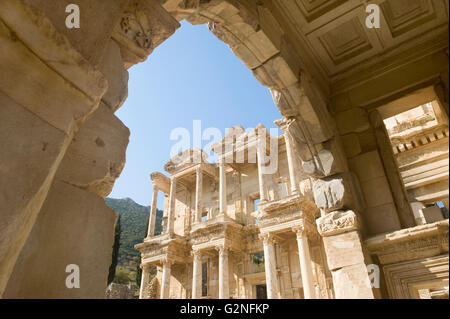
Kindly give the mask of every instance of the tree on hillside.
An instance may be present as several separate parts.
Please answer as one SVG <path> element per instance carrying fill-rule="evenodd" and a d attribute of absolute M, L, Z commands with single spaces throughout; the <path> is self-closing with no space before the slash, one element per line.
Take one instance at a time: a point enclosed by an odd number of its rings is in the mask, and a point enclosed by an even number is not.
<path fill-rule="evenodd" d="M 118 262 L 118 258 L 120 243 L 121 228 L 120 223 L 121 216 L 119 214 L 116 223 L 115 228 L 114 241 L 112 249 L 112 262 L 109 268 L 108 281 L 108 285 L 112 282 L 113 282 L 115 276 L 117 263 Z"/>

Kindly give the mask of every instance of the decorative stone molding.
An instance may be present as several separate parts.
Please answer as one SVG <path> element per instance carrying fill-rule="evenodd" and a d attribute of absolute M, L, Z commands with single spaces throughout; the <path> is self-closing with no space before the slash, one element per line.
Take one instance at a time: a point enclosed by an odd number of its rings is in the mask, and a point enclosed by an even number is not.
<path fill-rule="evenodd" d="M 421 291 L 425 290 L 429 293 L 429 289 L 438 290 L 443 290 L 447 289 L 447 300 L 448 297 L 449 263 L 449 254 L 439 256 L 392 264 L 382 268 L 386 279 L 386 284 L 390 299 L 422 299 Z M 427 297 L 431 299 L 433 297 Z"/>
<path fill-rule="evenodd" d="M 169 194 L 170 190 L 170 178 L 169 178 L 165 175 L 162 173 L 158 172 L 154 172 L 150 174 L 153 186 L 157 186 L 159 189 L 160 190 L 166 194 Z"/>
<path fill-rule="evenodd" d="M 220 244 L 222 245 L 217 245 L 216 244 L 215 249 L 218 251 L 219 255 L 228 255 L 231 250 L 231 247 L 228 246 L 224 244 Z"/>
<path fill-rule="evenodd" d="M 202 257 L 201 251 L 199 250 L 194 249 L 191 253 L 192 256 L 195 261 L 200 262 Z"/>
<path fill-rule="evenodd" d="M 357 179 L 355 174 L 351 172 L 340 174 L 328 178 L 318 179 L 313 183 L 313 192 L 315 204 L 321 209 L 326 212 L 329 212 L 337 210 L 351 209 L 357 212 L 362 211 L 365 206 L 362 193 Z"/>
<path fill-rule="evenodd" d="M 121 48 L 123 58 L 126 66 L 129 67 L 137 63 L 144 61 L 147 57 L 154 49 L 171 35 L 180 25 L 157 1 L 131 0 L 122 17 L 115 29 L 113 35 L 113 39 L 118 43 Z"/>
<path fill-rule="evenodd" d="M 315 241 L 319 240 L 320 238 L 313 221 L 311 218 L 302 218 L 300 224 L 296 225 L 291 228 L 294 233 L 296 234 L 297 238 L 301 238 L 305 236 L 309 239 Z"/>
<path fill-rule="evenodd" d="M 353 211 L 349 210 L 347 211 L 335 211 L 317 219 L 316 222 L 318 231 L 321 236 L 329 236 L 338 234 L 358 229 L 359 225 L 358 224 L 357 215 Z"/>
<path fill-rule="evenodd" d="M 261 233 L 260 235 L 259 233 L 259 238 L 262 240 L 264 245 L 273 245 L 275 242 L 275 238 L 273 234 L 269 233 Z"/>
<path fill-rule="evenodd" d="M 381 264 L 389 264 L 422 258 L 432 257 L 443 254 L 448 254 L 449 250 L 449 219 L 430 224 L 422 225 L 372 237 L 366 240 L 365 244 L 370 253 L 377 256 Z"/>
<path fill-rule="evenodd" d="M 158 296 L 159 282 L 156 276 L 150 282 L 148 285 L 147 289 L 147 293 L 148 299 L 157 299 Z"/>

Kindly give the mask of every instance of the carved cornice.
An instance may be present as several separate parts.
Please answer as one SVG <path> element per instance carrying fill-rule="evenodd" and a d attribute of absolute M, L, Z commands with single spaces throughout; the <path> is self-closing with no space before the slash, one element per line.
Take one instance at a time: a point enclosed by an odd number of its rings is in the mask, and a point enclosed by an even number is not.
<path fill-rule="evenodd" d="M 381 264 L 388 264 L 411 260 L 436 256 L 449 253 L 449 219 L 446 220 L 424 225 L 417 226 L 385 234 L 380 235 L 367 239 L 364 243 L 371 254 L 377 255 Z"/>
<path fill-rule="evenodd" d="M 162 173 L 158 172 L 154 172 L 150 174 L 150 176 L 152 181 L 153 187 L 158 187 L 159 189 L 160 190 L 167 194 L 169 194 L 170 190 L 170 181 L 169 177 L 168 177 Z"/>
<path fill-rule="evenodd" d="M 347 211 L 335 211 L 327 214 L 321 217 L 316 220 L 317 228 L 318 231 L 321 236 L 329 236 L 338 234 L 354 230 L 357 230 L 359 226 L 357 216 L 353 211 L 349 210 Z"/>

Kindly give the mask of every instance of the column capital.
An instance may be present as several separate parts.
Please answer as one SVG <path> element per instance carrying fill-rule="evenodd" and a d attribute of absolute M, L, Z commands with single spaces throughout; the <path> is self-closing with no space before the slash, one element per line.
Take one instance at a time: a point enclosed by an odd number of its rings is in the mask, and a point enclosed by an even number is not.
<path fill-rule="evenodd" d="M 195 249 L 190 252 L 192 253 L 190 253 L 194 260 L 200 260 L 202 256 L 202 254 L 200 250 L 196 249 Z"/>
<path fill-rule="evenodd" d="M 166 265 L 170 267 L 174 263 L 173 259 L 172 259 L 168 257 L 165 257 L 160 260 L 160 261 L 163 266 L 165 266 Z"/>
<path fill-rule="evenodd" d="M 296 233 L 297 238 L 299 239 L 306 236 L 310 239 L 317 239 L 319 236 L 314 224 L 308 220 L 304 218 L 302 218 L 300 224 L 296 225 L 291 228 L 294 233 Z"/>
<path fill-rule="evenodd" d="M 157 184 L 152 184 L 152 188 L 154 192 L 160 191 L 159 190 L 159 188 Z"/>
<path fill-rule="evenodd" d="M 142 263 L 141 262 L 140 267 L 142 270 L 147 269 L 149 269 L 151 265 L 148 263 Z"/>
<path fill-rule="evenodd" d="M 226 245 L 222 244 L 218 244 L 220 245 L 216 245 L 215 248 L 219 253 L 219 255 L 228 255 L 228 253 L 229 253 L 231 249 Z"/>
<path fill-rule="evenodd" d="M 261 233 L 259 234 L 259 238 L 262 240 L 264 245 L 272 245 L 276 242 L 274 234 L 268 232 L 266 233 Z"/>

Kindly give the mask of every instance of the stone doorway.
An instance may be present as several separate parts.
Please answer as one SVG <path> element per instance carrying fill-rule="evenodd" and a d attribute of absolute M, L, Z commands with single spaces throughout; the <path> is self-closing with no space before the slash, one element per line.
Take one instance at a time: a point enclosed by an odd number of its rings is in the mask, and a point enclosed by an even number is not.
<path fill-rule="evenodd" d="M 256 299 L 267 299 L 267 289 L 265 284 L 263 285 L 255 285 L 256 295 Z"/>
<path fill-rule="evenodd" d="M 384 165 L 388 170 L 389 181 L 397 208 L 400 212 L 407 209 L 413 212 L 415 225 L 420 225 L 430 223 L 444 219 L 448 208 L 448 118 L 446 114 L 445 107 L 439 99 L 434 87 L 428 87 L 412 93 L 408 96 L 398 99 L 380 107 L 376 111 L 371 113 L 371 119 L 377 133 L 377 142 Z M 379 117 L 382 121 L 377 121 L 374 117 Z M 398 175 L 397 181 L 392 180 Z M 398 196 L 403 192 L 404 196 Z M 384 145 L 382 139 L 386 140 Z M 379 113 L 375 116 L 375 112 Z"/>

